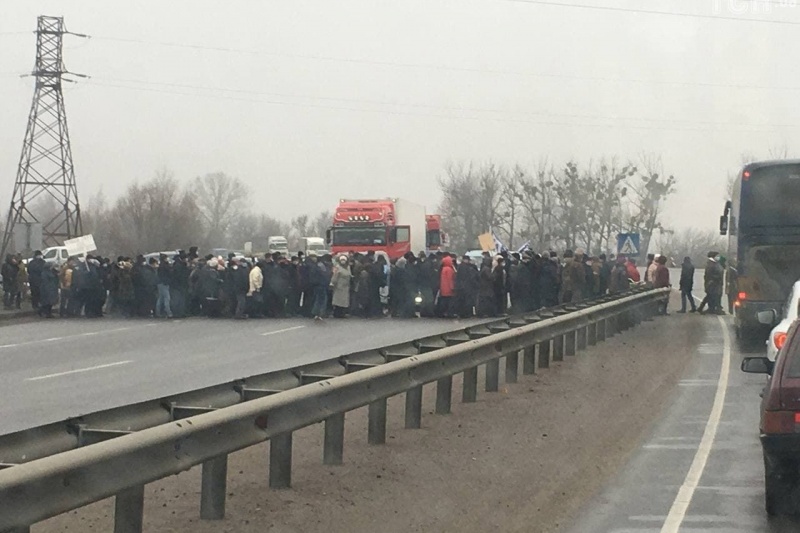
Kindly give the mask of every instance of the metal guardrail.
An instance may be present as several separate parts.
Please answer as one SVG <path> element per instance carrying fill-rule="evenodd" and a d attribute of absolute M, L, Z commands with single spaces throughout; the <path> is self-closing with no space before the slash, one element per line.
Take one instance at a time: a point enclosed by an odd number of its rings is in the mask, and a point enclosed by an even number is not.
<path fill-rule="evenodd" d="M 516 382 L 521 351 L 525 375 L 564 358 L 654 315 L 669 293 L 669 288 L 629 293 L 594 304 L 584 303 L 517 316 L 378 350 L 371 350 L 259 377 L 269 382 L 259 385 L 258 377 L 202 391 L 219 395 L 217 403 L 234 402 L 224 407 L 157 401 L 137 405 L 167 411 L 172 419 L 136 432 L 134 426 L 124 429 L 102 429 L 82 423 L 72 424 L 74 435 L 68 440 L 52 426 L 38 436 L 57 441 L 68 450 L 48 455 L 46 448 L 59 448 L 52 444 L 38 449 L 42 457 L 0 469 L 0 532 L 29 532 L 28 525 L 115 495 L 115 533 L 141 533 L 145 484 L 202 464 L 201 519 L 224 518 L 228 454 L 270 439 L 269 486 L 277 489 L 291 486 L 292 431 L 324 421 L 323 463 L 340 465 L 343 455 L 345 413 L 368 404 L 368 442 L 381 445 L 386 439 L 386 402 L 389 397 L 406 392 L 406 428 L 420 428 L 423 384 L 436 382 L 436 414 L 450 413 L 452 397 L 452 377 L 464 373 L 462 402 L 475 402 L 478 388 L 478 367 L 486 364 L 485 391 L 498 391 L 500 358 L 506 358 L 506 381 Z M 17 453 L 35 440 L 29 430 L 18 435 Z M 110 411 L 98 414 L 97 420 L 110 419 Z M 188 393 L 180 402 L 189 401 L 194 393 Z M 130 407 L 113 410 L 116 416 Z M 269 388 L 281 381 L 286 387 Z M 6 442 L 6 453 L 15 446 Z"/>

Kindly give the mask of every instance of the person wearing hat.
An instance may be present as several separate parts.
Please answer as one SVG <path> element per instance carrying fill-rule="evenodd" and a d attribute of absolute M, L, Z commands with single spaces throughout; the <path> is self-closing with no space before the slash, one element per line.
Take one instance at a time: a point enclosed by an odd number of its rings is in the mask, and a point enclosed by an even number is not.
<path fill-rule="evenodd" d="M 455 313 L 462 318 L 471 318 L 474 316 L 478 293 L 480 286 L 480 274 L 477 268 L 472 262 L 470 256 L 464 255 L 461 262 L 456 272 L 455 287 L 455 293 L 456 297 L 455 306 Z"/>
<path fill-rule="evenodd" d="M 694 280 L 695 268 L 689 256 L 685 256 L 683 261 L 681 271 L 681 275 L 679 283 L 679 287 L 681 292 L 681 301 L 682 305 L 678 313 L 687 313 L 687 300 L 691 308 L 690 313 L 696 313 L 697 309 L 692 293 Z"/>
<path fill-rule="evenodd" d="M 337 260 L 333 267 L 333 273 L 331 278 L 330 287 L 332 292 L 333 318 L 346 318 L 350 305 L 350 289 L 352 276 L 347 255 L 342 254 L 338 256 Z"/>
<path fill-rule="evenodd" d="M 41 276 L 47 265 L 43 258 L 43 253 L 39 250 L 35 250 L 34 257 L 27 265 L 28 279 L 31 295 L 31 299 L 33 308 L 38 311 L 40 304 L 39 300 L 40 296 Z"/>
<path fill-rule="evenodd" d="M 699 314 L 705 314 L 705 306 L 708 305 L 710 312 L 716 314 L 725 314 L 720 305 L 723 287 L 724 270 L 719 263 L 718 252 L 712 251 L 708 253 L 708 257 L 704 275 L 704 284 L 706 295 L 698 308 Z"/>

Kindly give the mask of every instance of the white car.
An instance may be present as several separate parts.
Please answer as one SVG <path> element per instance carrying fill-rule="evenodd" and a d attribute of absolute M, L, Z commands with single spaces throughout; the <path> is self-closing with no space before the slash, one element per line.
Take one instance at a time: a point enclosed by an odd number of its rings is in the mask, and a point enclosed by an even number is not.
<path fill-rule="evenodd" d="M 767 358 L 771 361 L 775 363 L 778 353 L 785 343 L 788 330 L 794 321 L 798 318 L 798 314 L 800 303 L 800 280 L 794 284 L 787 300 L 783 307 L 782 316 L 781 321 L 772 329 L 766 342 L 767 346 Z M 777 312 L 772 310 L 759 312 L 759 322 L 770 324 L 775 322 Z"/>

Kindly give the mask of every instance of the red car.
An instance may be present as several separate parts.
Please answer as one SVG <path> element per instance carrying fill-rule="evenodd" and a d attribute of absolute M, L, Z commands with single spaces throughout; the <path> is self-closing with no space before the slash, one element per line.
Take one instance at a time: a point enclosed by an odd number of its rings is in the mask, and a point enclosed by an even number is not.
<path fill-rule="evenodd" d="M 768 374 L 771 376 L 763 394 L 761 408 L 760 435 L 763 451 L 765 470 L 766 511 L 769 515 L 784 514 L 797 514 L 800 509 L 797 504 L 800 491 L 800 321 L 795 321 L 787 333 L 787 340 L 774 363 L 765 357 L 746 357 L 742 362 L 741 368 L 743 372 Z"/>

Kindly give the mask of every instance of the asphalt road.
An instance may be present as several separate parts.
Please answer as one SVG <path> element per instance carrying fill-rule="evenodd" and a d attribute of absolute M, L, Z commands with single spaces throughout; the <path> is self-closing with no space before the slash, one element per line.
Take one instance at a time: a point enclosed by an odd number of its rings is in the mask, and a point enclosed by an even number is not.
<path fill-rule="evenodd" d="M 32 321 L 0 327 L 0 434 L 6 434 L 92 412 L 196 389 L 266 372 L 293 367 L 350 353 L 445 332 L 469 325 L 468 321 L 427 319 L 405 320 L 327 320 L 321 323 L 301 319 L 236 321 L 223 319 L 149 320 L 103 318 L 70 320 Z"/>
<path fill-rule="evenodd" d="M 693 361 L 672 402 L 658 419 L 652 431 L 619 475 L 586 507 L 584 512 L 565 531 L 571 533 L 600 532 L 626 533 L 639 532 L 737 532 L 748 533 L 800 531 L 800 523 L 784 519 L 768 520 L 764 510 L 763 465 L 758 433 L 760 393 L 765 383 L 764 376 L 741 373 L 739 367 L 743 354 L 737 348 L 729 317 L 697 316 L 705 322 L 704 341 L 696 347 Z M 669 346 L 659 346 L 665 356 L 669 357 Z"/>

